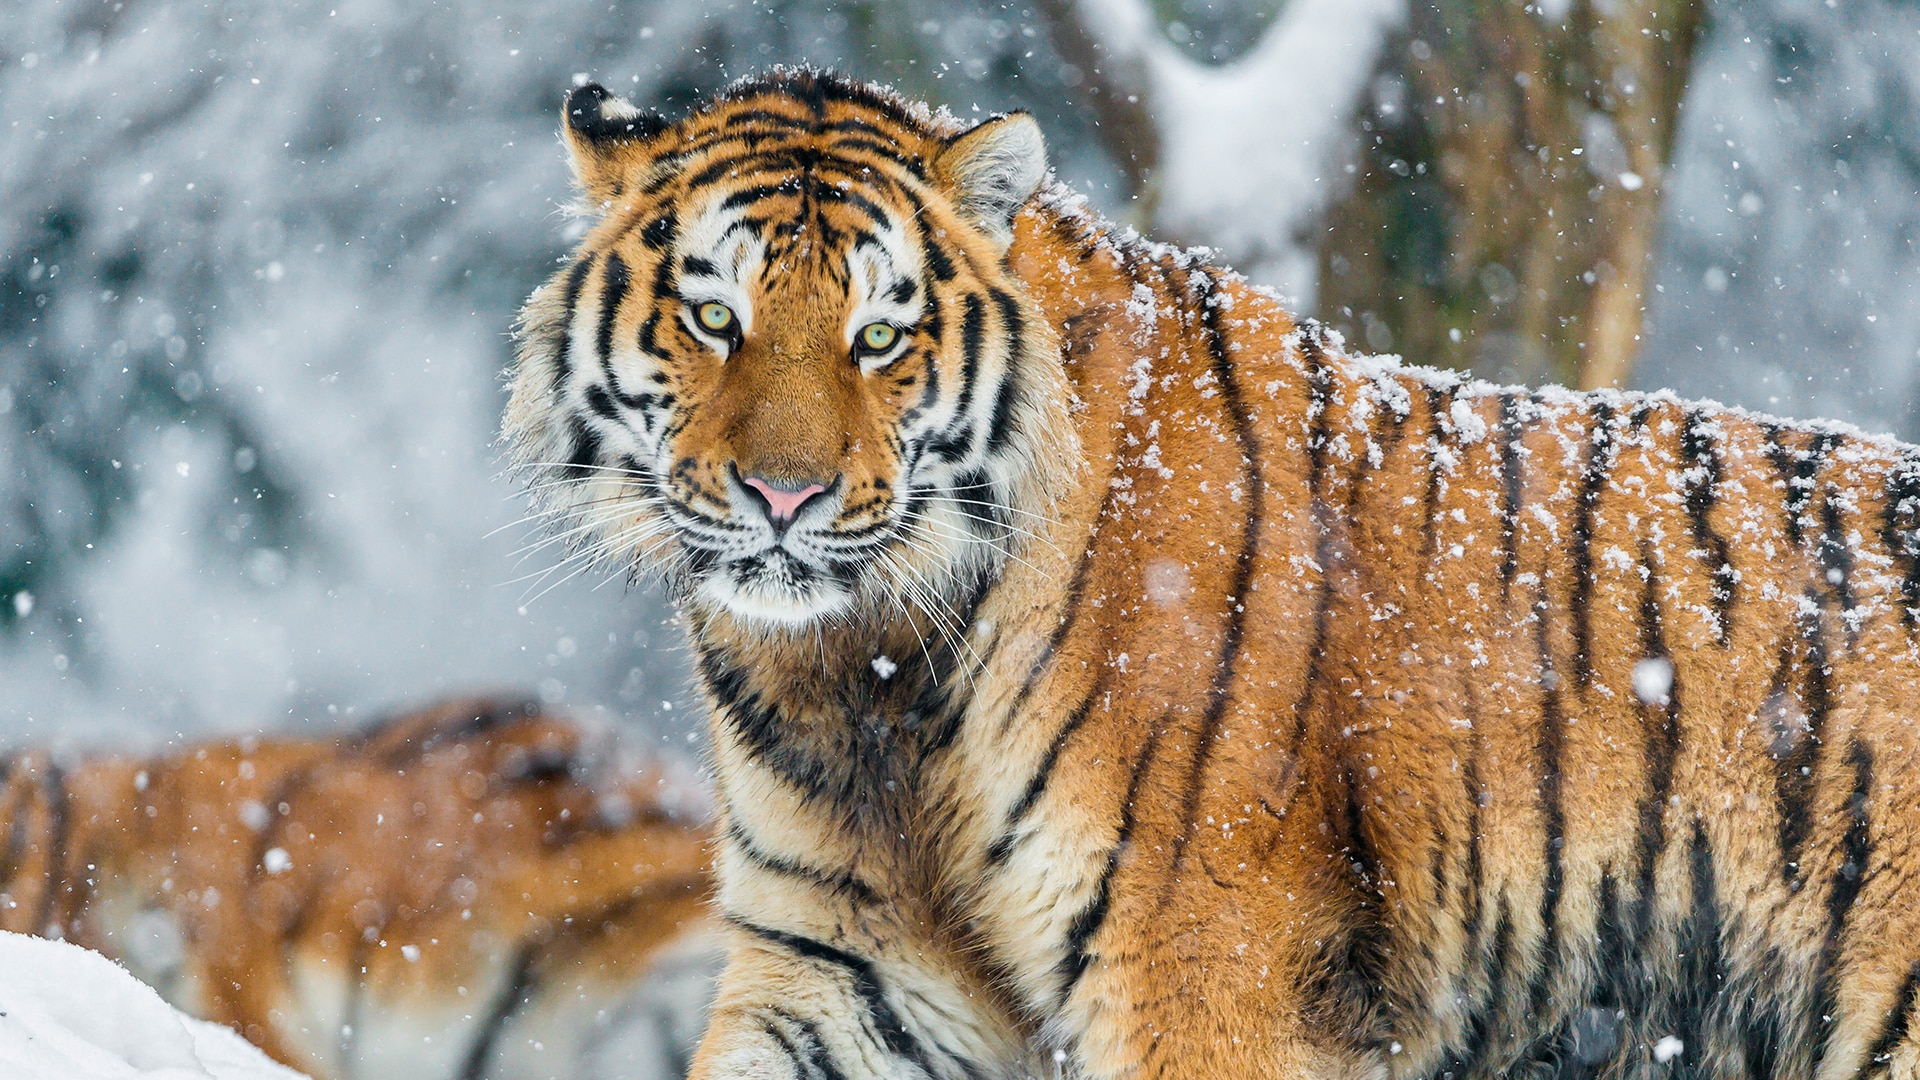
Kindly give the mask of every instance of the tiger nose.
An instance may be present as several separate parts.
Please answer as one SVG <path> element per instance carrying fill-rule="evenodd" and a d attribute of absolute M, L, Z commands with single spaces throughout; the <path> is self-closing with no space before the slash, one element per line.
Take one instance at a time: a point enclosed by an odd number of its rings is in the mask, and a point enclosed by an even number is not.
<path fill-rule="evenodd" d="M 764 502 L 769 517 L 776 525 L 790 522 L 809 499 L 826 491 L 827 486 L 818 482 L 809 482 L 797 488 L 772 482 L 756 476 L 749 475 L 741 477 L 741 482 L 760 496 Z"/>

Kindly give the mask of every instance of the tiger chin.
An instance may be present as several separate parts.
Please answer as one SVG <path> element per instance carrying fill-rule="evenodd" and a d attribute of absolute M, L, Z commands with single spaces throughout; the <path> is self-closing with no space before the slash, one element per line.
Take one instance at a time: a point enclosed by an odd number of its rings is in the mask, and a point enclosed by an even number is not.
<path fill-rule="evenodd" d="M 1910 1028 L 1920 976 L 1918 719 L 1920 715 L 1920 450 L 1830 425 L 1792 425 L 1656 395 L 1504 389 L 1361 356 L 1205 257 L 1150 245 L 1101 220 L 1047 175 L 1040 129 L 1022 114 L 972 124 L 826 73 L 780 71 L 749 79 L 672 122 L 585 85 L 568 96 L 562 125 L 592 230 L 524 311 L 504 437 L 579 558 L 667 579 L 689 628 L 710 717 L 719 794 L 718 895 L 732 950 L 694 1074 L 701 1077 L 1473 1078 L 1511 1075 L 1753 1077 L 1915 1076 L 1920 1059 Z"/>

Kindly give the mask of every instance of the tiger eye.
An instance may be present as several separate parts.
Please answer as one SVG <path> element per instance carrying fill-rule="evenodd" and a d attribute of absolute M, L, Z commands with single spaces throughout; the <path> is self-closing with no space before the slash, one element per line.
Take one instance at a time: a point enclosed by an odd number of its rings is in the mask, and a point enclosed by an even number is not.
<path fill-rule="evenodd" d="M 883 352 L 892 346 L 898 338 L 898 329 L 886 323 L 872 323 L 863 328 L 860 334 L 860 340 L 865 349 L 872 352 Z"/>
<path fill-rule="evenodd" d="M 727 330 L 734 322 L 734 313 L 727 305 L 715 302 L 700 304 L 697 313 L 700 323 L 709 330 L 719 332 Z"/>

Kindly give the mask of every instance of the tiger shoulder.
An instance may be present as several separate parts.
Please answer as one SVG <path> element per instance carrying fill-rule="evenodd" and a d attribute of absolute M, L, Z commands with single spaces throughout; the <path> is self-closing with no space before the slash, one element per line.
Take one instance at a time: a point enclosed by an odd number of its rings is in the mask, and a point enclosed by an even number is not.
<path fill-rule="evenodd" d="M 721 818 L 716 872 L 732 950 L 694 1075 L 705 1077 L 1178 1077 L 1915 1076 L 1920 1057 L 1909 1029 L 1920 979 L 1920 896 L 1915 895 L 1920 469 L 1914 448 L 1833 425 L 1785 423 L 1656 394 L 1505 389 L 1347 354 L 1338 340 L 1210 260 L 1127 237 L 1047 177 L 1039 125 L 1020 114 L 969 125 L 883 91 L 812 71 L 755 76 L 673 121 L 587 85 L 569 95 L 563 126 L 593 228 L 525 310 L 505 431 L 543 509 L 613 570 L 664 576 L 680 605 L 709 702 Z"/>

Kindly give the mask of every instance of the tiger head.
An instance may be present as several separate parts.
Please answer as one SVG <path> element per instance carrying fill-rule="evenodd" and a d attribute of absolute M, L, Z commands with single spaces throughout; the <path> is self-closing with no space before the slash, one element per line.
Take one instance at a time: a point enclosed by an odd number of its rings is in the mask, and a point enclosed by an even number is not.
<path fill-rule="evenodd" d="M 969 129 L 874 89 L 815 72 L 779 72 L 745 82 L 675 123 L 587 84 L 567 96 L 563 134 L 592 227 L 569 263 L 532 296 L 523 312 L 504 437 L 577 560 L 664 572 L 681 597 L 755 628 L 781 631 L 940 603 L 998 571 L 1070 457 L 1057 341 L 1005 264 L 1017 215 L 1048 171 L 1039 126 L 1024 113 L 995 117 Z"/>

